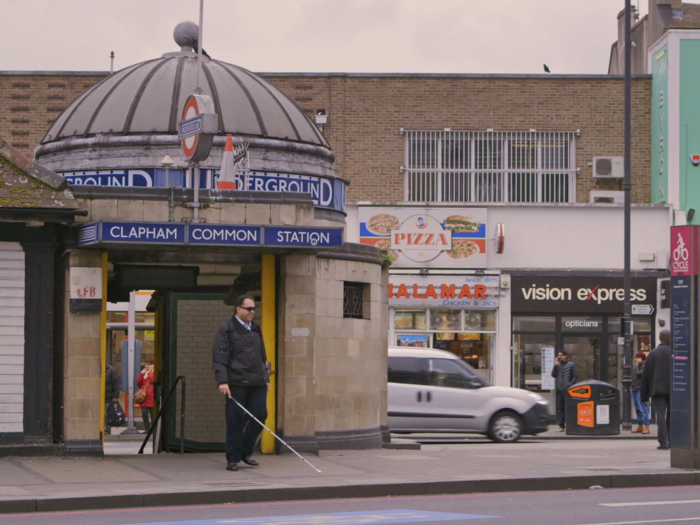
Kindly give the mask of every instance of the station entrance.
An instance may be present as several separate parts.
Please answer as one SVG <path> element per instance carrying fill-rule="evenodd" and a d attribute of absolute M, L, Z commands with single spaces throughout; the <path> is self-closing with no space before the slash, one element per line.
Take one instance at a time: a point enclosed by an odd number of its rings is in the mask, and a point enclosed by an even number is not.
<path fill-rule="evenodd" d="M 105 360 L 118 371 L 121 382 L 120 403 L 129 417 L 123 427 L 113 427 L 105 438 L 105 453 L 135 453 L 146 435 L 148 417 L 141 418 L 142 408 L 130 399 L 128 387 L 131 380 L 134 393 L 139 389 L 136 379 L 145 367 L 152 362 L 154 375 L 153 429 L 143 452 L 216 452 L 224 450 L 225 435 L 224 400 L 217 390 L 212 369 L 212 343 L 219 326 L 233 316 L 233 303 L 239 295 L 246 294 L 255 297 L 257 307 L 254 321 L 262 326 L 269 361 L 275 370 L 275 305 L 276 255 L 237 252 L 215 253 L 183 253 L 167 255 L 159 252 L 159 258 L 172 259 L 167 262 L 146 262 L 153 254 L 131 250 L 110 250 L 107 257 L 107 295 Z M 266 425 L 275 430 L 275 390 L 272 375 L 268 406 L 269 416 Z M 260 447 L 263 452 L 274 452 L 274 445 L 264 433 Z M 134 367 L 129 371 L 129 337 L 134 337 Z M 129 323 L 130 301 L 134 303 L 131 310 L 135 322 Z M 130 324 L 135 333 L 129 333 Z"/>

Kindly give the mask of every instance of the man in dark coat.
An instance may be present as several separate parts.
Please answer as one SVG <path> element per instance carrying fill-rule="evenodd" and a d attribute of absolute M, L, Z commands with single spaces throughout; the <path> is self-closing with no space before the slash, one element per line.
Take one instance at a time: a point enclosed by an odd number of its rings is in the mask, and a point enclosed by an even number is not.
<path fill-rule="evenodd" d="M 641 393 L 641 401 L 651 400 L 651 404 L 657 417 L 659 449 L 666 450 L 670 448 L 670 402 L 672 351 L 671 344 L 671 334 L 669 330 L 662 330 L 659 335 L 660 344 L 649 353 L 645 363 L 645 368 L 642 376 Z"/>
<path fill-rule="evenodd" d="M 109 424 L 109 407 L 112 402 L 117 402 L 121 391 L 121 383 L 119 375 L 116 369 L 109 364 L 106 364 L 105 404 L 105 433 L 107 434 L 111 433 L 111 428 Z"/>
<path fill-rule="evenodd" d="M 242 295 L 235 300 L 235 315 L 220 327 L 213 344 L 213 361 L 215 376 L 220 393 L 226 396 L 226 446 L 227 470 L 234 471 L 238 470 L 238 462 L 242 461 L 251 466 L 258 466 L 257 461 L 252 458 L 255 444 L 263 428 L 246 414 L 236 403 L 234 399 L 243 406 L 260 421 L 264 423 L 267 416 L 267 387 L 268 375 L 266 367 L 267 358 L 260 327 L 252 321 L 255 313 L 255 299 L 248 295 Z"/>
<path fill-rule="evenodd" d="M 562 350 L 558 352 L 553 369 L 550 375 L 555 378 L 556 404 L 557 421 L 561 432 L 565 431 L 565 418 L 566 392 L 570 386 L 576 383 L 578 379 L 577 374 L 577 369 L 576 364 L 568 360 L 567 352 Z"/>

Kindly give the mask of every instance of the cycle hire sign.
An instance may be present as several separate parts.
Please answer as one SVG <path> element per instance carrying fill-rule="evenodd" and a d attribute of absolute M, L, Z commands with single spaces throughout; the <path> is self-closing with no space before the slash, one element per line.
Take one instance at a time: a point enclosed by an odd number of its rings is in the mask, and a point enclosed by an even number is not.
<path fill-rule="evenodd" d="M 698 274 L 698 226 L 679 226 L 671 228 L 671 328 L 672 350 L 671 377 L 671 427 L 670 432 L 671 466 L 677 468 L 688 468 L 695 469 L 700 467 L 700 452 L 696 433 L 698 413 L 692 402 L 698 395 L 697 361 L 698 357 L 696 328 L 698 300 L 697 296 Z"/>
<path fill-rule="evenodd" d="M 681 226 L 672 228 L 671 238 L 672 242 L 671 251 L 671 276 L 685 276 L 698 275 L 698 229 L 691 226 Z M 691 258 L 691 248 L 694 251 Z"/>

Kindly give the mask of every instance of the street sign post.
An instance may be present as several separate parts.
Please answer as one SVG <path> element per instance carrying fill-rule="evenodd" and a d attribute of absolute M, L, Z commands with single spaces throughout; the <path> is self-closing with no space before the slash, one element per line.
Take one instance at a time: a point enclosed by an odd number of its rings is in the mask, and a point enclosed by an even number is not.
<path fill-rule="evenodd" d="M 652 315 L 654 311 L 654 307 L 652 305 L 648 305 L 644 304 L 640 305 L 631 305 L 631 311 L 632 315 L 641 315 L 648 316 Z"/>
<path fill-rule="evenodd" d="M 700 445 L 698 441 L 698 409 L 697 402 L 700 391 L 698 380 L 698 340 L 697 336 L 698 318 L 698 226 L 680 226 L 671 228 L 671 311 L 672 345 L 670 419 L 671 466 L 677 468 L 695 469 L 700 468 Z"/>

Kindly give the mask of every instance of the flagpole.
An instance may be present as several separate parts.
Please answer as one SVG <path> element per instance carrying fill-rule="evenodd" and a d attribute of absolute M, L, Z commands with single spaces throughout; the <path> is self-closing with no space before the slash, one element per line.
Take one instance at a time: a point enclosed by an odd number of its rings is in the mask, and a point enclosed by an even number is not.
<path fill-rule="evenodd" d="M 196 85 L 195 94 L 201 94 L 202 90 L 200 85 L 200 81 L 202 70 L 202 61 L 203 39 L 203 14 L 204 0 L 200 0 L 200 10 L 198 34 L 197 61 L 197 68 Z"/>

